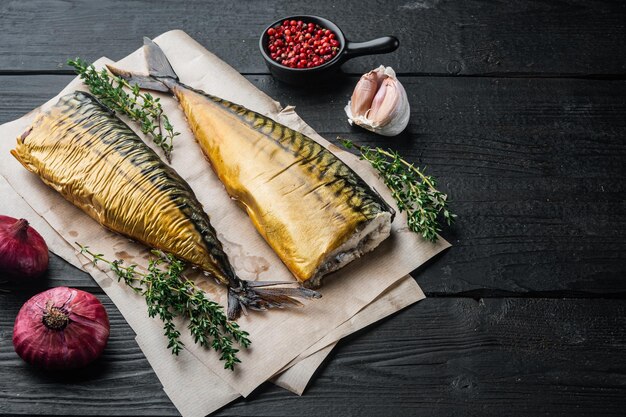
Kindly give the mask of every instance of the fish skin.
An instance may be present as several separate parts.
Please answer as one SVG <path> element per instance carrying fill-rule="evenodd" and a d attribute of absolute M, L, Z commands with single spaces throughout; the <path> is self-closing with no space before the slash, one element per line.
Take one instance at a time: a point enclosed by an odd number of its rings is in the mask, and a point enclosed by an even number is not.
<path fill-rule="evenodd" d="M 199 267 L 229 289 L 229 318 L 235 319 L 241 311 L 241 303 L 252 309 L 261 310 L 272 307 L 282 307 L 281 302 L 299 304 L 288 296 L 300 296 L 291 289 L 272 289 L 269 301 L 262 298 L 263 289 L 248 288 L 247 282 L 239 279 L 236 275 L 210 221 L 189 185 L 131 130 L 127 125 L 89 94 L 82 92 L 75 92 L 62 97 L 50 110 L 39 116 L 25 133 L 17 139 L 17 146 L 11 152 L 25 168 L 37 175 L 47 184 L 106 228 L 153 248 L 159 249 Z M 306 298 L 315 298 L 318 294 L 309 293 Z"/>
<path fill-rule="evenodd" d="M 77 92 L 61 98 L 58 103 L 34 122 L 28 134 L 18 138 L 17 146 L 11 152 L 28 170 L 36 174 L 46 183 L 105 227 L 153 248 L 165 251 L 202 268 L 226 286 L 236 277 L 208 217 L 189 186 L 174 170 L 167 165 L 125 124 L 97 102 L 87 93 Z"/>
<path fill-rule="evenodd" d="M 185 85 L 181 83 L 160 47 L 148 38 L 144 38 L 144 51 L 150 76 L 142 75 L 107 66 L 111 72 L 142 88 L 153 89 L 154 81 L 160 81 L 178 100 L 186 116 L 190 127 L 204 154 L 231 197 L 244 208 L 259 232 L 299 282 L 309 286 L 318 286 L 324 266 L 323 262 L 378 215 L 389 212 L 392 222 L 395 211 L 351 169 L 328 150 L 310 138 L 271 119 L 246 108 Z"/>
<path fill-rule="evenodd" d="M 230 196 L 243 206 L 256 228 L 298 280 L 304 283 L 313 277 L 324 258 L 380 213 L 392 210 L 362 179 L 332 153 L 305 135 L 246 108 L 178 83 L 170 88 L 181 105 L 196 139 Z"/>

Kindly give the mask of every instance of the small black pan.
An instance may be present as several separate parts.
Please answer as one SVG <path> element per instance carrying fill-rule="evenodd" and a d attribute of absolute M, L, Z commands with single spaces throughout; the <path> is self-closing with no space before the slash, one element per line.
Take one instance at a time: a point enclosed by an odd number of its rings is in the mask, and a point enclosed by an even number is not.
<path fill-rule="evenodd" d="M 342 64 L 355 57 L 366 55 L 389 53 L 395 51 L 399 45 L 398 39 L 390 35 L 364 42 L 352 42 L 347 39 L 339 27 L 331 21 L 317 16 L 305 15 L 296 15 L 279 19 L 265 28 L 260 38 L 259 45 L 262 55 L 272 75 L 276 78 L 289 84 L 300 85 L 327 80 L 338 72 Z M 267 33 L 268 29 L 279 26 L 285 20 L 300 20 L 306 23 L 312 22 L 330 30 L 335 33 L 341 49 L 333 59 L 319 66 L 311 68 L 291 68 L 283 65 L 271 59 L 268 49 L 269 37 Z"/>

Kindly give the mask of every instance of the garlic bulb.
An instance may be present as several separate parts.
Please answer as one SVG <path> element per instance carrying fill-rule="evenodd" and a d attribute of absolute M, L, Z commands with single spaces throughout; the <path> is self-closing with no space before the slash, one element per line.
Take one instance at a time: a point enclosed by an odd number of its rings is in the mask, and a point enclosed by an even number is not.
<path fill-rule="evenodd" d="M 345 108 L 349 123 L 358 125 L 375 133 L 386 136 L 395 136 L 402 132 L 408 124 L 410 113 L 410 109 L 406 91 L 396 76 L 394 70 L 390 67 L 385 67 L 381 66 L 363 75 L 357 84 L 350 100 Z"/>

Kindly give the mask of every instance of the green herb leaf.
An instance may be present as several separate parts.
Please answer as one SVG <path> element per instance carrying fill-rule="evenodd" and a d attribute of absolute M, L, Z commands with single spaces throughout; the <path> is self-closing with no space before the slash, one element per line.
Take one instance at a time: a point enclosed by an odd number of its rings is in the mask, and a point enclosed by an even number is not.
<path fill-rule="evenodd" d="M 438 220 L 441 215 L 449 226 L 457 216 L 451 213 L 448 206 L 447 195 L 436 189 L 436 181 L 433 177 L 425 175 L 425 169 L 421 170 L 405 160 L 396 151 L 357 145 L 346 139 L 340 139 L 343 146 L 347 149 L 357 149 L 360 154 L 360 158 L 369 162 L 380 174 L 384 182 L 390 190 L 399 210 L 407 213 L 409 229 L 421 235 L 426 239 L 433 242 L 437 240 L 438 234 L 441 230 Z"/>
<path fill-rule="evenodd" d="M 72 66 L 81 79 L 89 88 L 90 92 L 96 96 L 102 103 L 114 111 L 122 113 L 139 124 L 143 133 L 149 135 L 155 144 L 162 149 L 167 160 L 171 164 L 171 154 L 173 150 L 173 138 L 180 134 L 175 131 L 168 118 L 164 113 L 159 99 L 148 93 L 141 93 L 139 86 L 130 84 L 125 80 L 108 72 L 104 69 L 98 72 L 93 65 L 88 64 L 79 58 L 68 61 L 68 65 Z M 124 89 L 129 89 L 130 93 Z"/>
<path fill-rule="evenodd" d="M 207 298 L 205 292 L 183 276 L 185 264 L 171 255 L 153 251 L 154 258 L 149 261 L 147 274 L 139 273 L 135 264 L 124 266 L 122 260 L 106 260 L 103 255 L 90 251 L 88 247 L 77 243 L 82 253 L 91 258 L 93 263 L 102 262 L 108 265 L 118 277 L 118 281 L 122 281 L 145 299 L 150 317 L 159 317 L 163 323 L 164 334 L 168 339 L 168 348 L 177 356 L 185 346 L 180 340 L 181 332 L 176 328 L 174 320 L 177 316 L 189 319 L 188 329 L 195 343 L 214 350 L 220 354 L 220 360 L 225 362 L 225 369 L 234 370 L 235 365 L 241 362 L 237 356 L 238 350 L 233 346 L 233 342 L 246 349 L 251 343 L 248 333 L 242 330 L 236 322 L 229 321 L 221 305 Z"/>

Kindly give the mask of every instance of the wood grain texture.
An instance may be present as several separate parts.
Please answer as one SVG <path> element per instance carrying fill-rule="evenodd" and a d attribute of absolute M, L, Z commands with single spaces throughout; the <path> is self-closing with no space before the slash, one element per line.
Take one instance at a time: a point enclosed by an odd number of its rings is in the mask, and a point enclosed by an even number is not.
<path fill-rule="evenodd" d="M 104 55 L 117 60 L 139 47 L 142 36 L 154 36 L 171 29 L 182 29 L 242 73 L 259 88 L 284 104 L 292 104 L 311 126 L 335 144 L 339 135 L 370 146 L 391 147 L 438 178 L 440 187 L 449 193 L 459 222 L 442 233 L 454 247 L 414 273 L 429 298 L 342 341 L 316 376 L 303 398 L 269 384 L 218 412 L 218 416 L 368 416 L 538 416 L 622 416 L 626 405 L 626 146 L 626 49 L 621 45 L 626 37 L 626 3 L 608 0 L 518 1 L 401 0 L 382 2 L 298 2 L 259 0 L 246 2 L 187 0 L 183 2 L 48 0 L 3 0 L 0 9 L 0 124 L 17 118 L 53 96 L 72 79 L 65 60 L 78 56 L 91 60 Z M 137 345 L 132 331 L 93 279 L 53 255 L 47 279 L 34 286 L 0 284 L 10 292 L 0 291 L 0 415 L 146 415 L 171 416 L 178 415 Z M 47 374 L 26 365 L 13 351 L 11 340 L 13 322 L 21 304 L 40 290 L 62 284 L 95 292 L 108 309 L 112 327 L 111 340 L 102 358 L 84 370 L 62 375 Z M 396 53 L 352 60 L 343 67 L 350 74 L 329 85 L 297 90 L 270 78 L 256 46 L 260 31 L 273 19 L 295 13 L 318 14 L 337 22 L 350 40 L 360 41 L 388 34 L 399 36 L 401 47 Z M 382 63 L 393 66 L 402 76 L 413 110 L 407 131 L 395 138 L 382 138 L 346 124 L 343 108 L 358 77 L 354 77 Z"/>
<path fill-rule="evenodd" d="M 626 306 L 619 300 L 489 299 L 477 301 L 466 298 L 430 298 L 341 342 L 302 398 L 267 384 L 246 400 L 242 399 L 218 412 L 217 416 L 315 416 L 324 415 L 465 416 L 536 415 L 581 416 L 596 414 L 606 416 L 621 416 L 626 403 L 626 332 L 622 324 L 626 318 Z M 10 339 L 12 322 L 20 306 L 32 293 L 0 294 L 0 298 L 0 414 L 137 415 L 175 415 L 176 411 L 168 402 L 148 364 L 135 344 L 132 333 L 106 297 L 101 297 L 110 314 L 112 325 L 111 339 L 102 359 L 83 371 L 64 376 L 47 375 L 24 364 L 13 352 Z"/>
<path fill-rule="evenodd" d="M 268 77 L 253 77 L 254 82 L 270 95 L 284 103 L 294 104 L 303 119 L 330 140 L 342 136 L 367 145 L 391 147 L 438 178 L 440 187 L 450 193 L 452 210 L 459 215 L 457 224 L 443 233 L 454 246 L 424 270 L 417 280 L 429 295 L 478 291 L 478 296 L 561 291 L 554 296 L 563 296 L 624 293 L 626 289 L 626 121 L 626 82 L 614 81 L 479 78 L 475 79 L 402 77 L 411 105 L 411 118 L 407 131 L 395 138 L 383 138 L 344 123 L 343 108 L 351 93 L 351 84 L 342 82 L 332 87 L 310 91 L 290 90 Z"/>
<path fill-rule="evenodd" d="M 462 75 L 483 75 L 488 74 L 556 76 L 565 74 L 582 75 L 624 75 L 626 71 L 626 51 L 619 42 L 626 37 L 626 3 L 606 0 L 573 0 L 549 2 L 535 0 L 511 1 L 476 0 L 463 2 L 440 0 L 402 0 L 378 2 L 318 0 L 314 2 L 271 1 L 265 0 L 241 2 L 189 0 L 182 2 L 125 1 L 35 0 L 28 1 L 6 0 L 0 3 L 0 71 L 59 70 L 65 68 L 66 59 L 78 56 L 91 60 L 104 55 L 117 60 L 140 46 L 142 36 L 154 36 L 171 29 L 183 29 L 242 73 L 267 72 L 257 47 L 259 34 L 270 22 L 290 14 L 314 14 L 326 17 L 338 24 L 350 40 L 362 41 L 389 34 L 400 38 L 400 50 L 386 56 L 358 58 L 344 66 L 347 72 L 362 73 L 382 62 L 403 73 Z"/>
<path fill-rule="evenodd" d="M 314 128 L 333 142 L 338 135 L 372 146 L 392 147 L 439 179 L 440 187 L 451 195 L 453 211 L 459 215 L 457 224 L 443 231 L 454 246 L 415 275 L 428 295 L 462 294 L 481 297 L 530 295 L 547 297 L 584 296 L 616 297 L 626 295 L 626 143 L 623 139 L 626 135 L 626 82 L 564 79 L 492 79 L 486 78 L 402 77 L 412 108 L 411 122 L 406 132 L 395 138 L 383 138 L 347 124 L 342 110 L 357 79 L 351 76 L 339 84 L 314 91 L 289 88 L 266 76 L 248 76 L 253 83 L 283 104 L 295 104 L 299 114 Z M 0 123 L 12 119 L 44 102 L 70 80 L 69 76 L 43 76 L 0 76 Z M 69 272 L 68 278 L 71 282 L 77 278 Z"/>
<path fill-rule="evenodd" d="M 0 415 L 12 414 L 35 415 L 92 415 L 96 414 L 117 415 L 177 415 L 176 411 L 165 394 L 159 381 L 135 341 L 135 335 L 107 296 L 98 295 L 108 312 L 111 326 L 111 333 L 109 341 L 102 357 L 84 369 L 67 373 L 48 373 L 34 368 L 22 361 L 13 349 L 12 340 L 13 323 L 21 305 L 40 290 L 34 288 L 29 291 L 0 293 L 0 380 Z"/>
<path fill-rule="evenodd" d="M 34 282 L 0 282 L 0 288 L 11 291 L 24 292 L 43 291 L 51 287 L 66 286 L 75 288 L 90 292 L 103 293 L 99 286 L 91 276 L 68 263 L 50 251 L 50 259 L 48 269 L 42 278 Z"/>
<path fill-rule="evenodd" d="M 468 299 L 436 299 L 430 298 L 356 336 L 342 342 L 304 397 L 285 401 L 278 390 L 264 391 L 247 401 L 240 401 L 217 415 L 224 416 L 247 415 L 305 415 L 309 408 L 312 415 L 474 416 L 601 415 L 621 415 L 625 404 L 626 370 L 619 359 L 626 336 L 626 332 L 619 329 L 620 315 L 625 313 L 623 302 L 599 300 L 549 300 L 495 299 L 476 301 Z"/>

